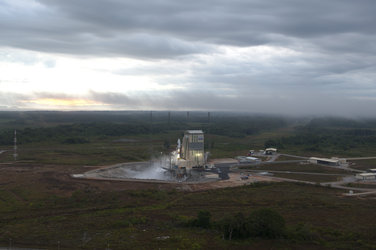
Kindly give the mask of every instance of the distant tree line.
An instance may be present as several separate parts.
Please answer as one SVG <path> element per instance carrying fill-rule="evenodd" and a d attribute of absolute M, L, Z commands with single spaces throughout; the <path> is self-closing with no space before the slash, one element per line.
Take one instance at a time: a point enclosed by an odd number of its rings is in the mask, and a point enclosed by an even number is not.
<path fill-rule="evenodd" d="M 326 123 L 322 124 L 318 124 L 316 120 L 312 123 L 310 123 L 305 126 L 300 126 L 295 129 L 295 135 L 284 137 L 277 139 L 270 139 L 265 142 L 265 147 L 269 147 L 288 148 L 292 146 L 296 146 L 311 151 L 322 151 L 330 148 L 334 148 L 340 150 L 348 150 L 357 147 L 376 147 L 376 123 L 374 128 L 369 127 L 365 128 L 352 128 L 345 124 L 341 124 L 341 127 L 326 127 Z"/>
<path fill-rule="evenodd" d="M 26 115 L 13 117 L 15 121 L 2 123 L 0 127 L 0 145 L 9 145 L 13 144 L 13 140 L 14 128 L 17 128 L 18 140 L 19 144 L 35 142 L 50 141 L 55 141 L 73 144 L 90 142 L 90 138 L 97 136 L 119 136 L 140 135 L 165 133 L 169 131 L 182 131 L 192 129 L 202 129 L 206 133 L 234 137 L 242 137 L 258 133 L 262 131 L 274 129 L 286 126 L 286 122 L 283 118 L 277 117 L 251 116 L 230 117 L 228 116 L 217 116 L 209 121 L 209 117 L 197 116 L 193 116 L 188 120 L 181 119 L 175 120 L 162 119 L 160 115 L 152 118 L 149 112 L 149 118 L 145 112 L 130 117 L 125 115 L 123 116 L 124 121 L 120 121 L 121 114 L 115 113 L 100 113 L 99 121 L 91 122 L 89 121 L 95 119 L 91 116 L 98 113 L 83 113 L 83 116 L 87 116 L 88 121 L 80 123 L 55 123 L 61 120 L 66 121 L 71 117 L 73 121 L 79 119 L 76 113 L 69 113 L 61 119 L 62 113 L 35 113 L 26 113 Z M 129 120 L 124 119 L 127 116 Z"/>
<path fill-rule="evenodd" d="M 136 112 L 125 111 L 113 112 L 100 111 L 90 112 L 55 112 L 40 111 L 36 112 L 0 112 L 0 145 L 9 145 L 13 144 L 14 127 L 18 129 L 18 144 L 47 141 L 54 141 L 71 144 L 88 143 L 93 137 L 108 136 L 124 136 L 166 133 L 172 131 L 183 131 L 189 129 L 203 129 L 205 133 L 233 137 L 243 137 L 288 126 L 297 121 L 277 116 L 253 115 L 230 113 L 214 113 L 196 112 L 173 112 L 173 115 L 163 112 L 140 111 Z M 316 118 L 296 127 L 294 135 L 265 141 L 265 147 L 287 148 L 293 146 L 304 148 L 311 151 L 319 151 L 328 148 L 335 148 L 346 150 L 360 146 L 376 146 L 376 120 L 370 119 L 357 120 L 340 118 L 332 118 Z"/>
<path fill-rule="evenodd" d="M 61 125 L 53 127 L 37 128 L 26 128 L 17 131 L 18 141 L 19 144 L 54 140 L 67 143 L 72 143 L 87 142 L 88 138 L 95 136 L 115 136 L 147 134 L 150 133 L 150 126 L 143 124 L 126 124 L 104 123 L 85 123 L 83 124 Z M 0 131 L 0 144 L 5 145 L 9 145 L 13 143 L 13 130 L 8 129 Z M 161 132 L 161 128 L 157 127 L 154 127 L 152 132 L 157 133 Z"/>

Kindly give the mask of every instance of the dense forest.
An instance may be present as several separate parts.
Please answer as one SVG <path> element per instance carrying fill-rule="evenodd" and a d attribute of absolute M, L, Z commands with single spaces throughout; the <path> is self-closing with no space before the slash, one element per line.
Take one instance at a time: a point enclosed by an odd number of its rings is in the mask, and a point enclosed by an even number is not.
<path fill-rule="evenodd" d="M 246 115 L 235 116 L 231 114 L 223 113 L 212 113 L 196 112 L 184 113 L 186 112 L 138 112 L 0 112 L 0 145 L 11 145 L 13 142 L 13 130 L 17 129 L 20 144 L 26 143 L 55 140 L 53 141 L 72 143 L 84 143 L 89 141 L 93 136 L 116 136 L 157 134 L 166 133 L 169 131 L 183 131 L 189 129 L 202 129 L 207 133 L 235 137 L 243 137 L 249 135 L 256 134 L 262 131 L 280 128 L 287 125 L 287 120 L 281 117 Z"/>
<path fill-rule="evenodd" d="M 318 152 L 330 152 L 334 153 L 350 151 L 354 149 L 365 147 L 376 147 L 376 120 L 355 120 L 340 118 L 315 118 L 304 125 L 298 126 L 294 128 L 294 134 L 287 137 L 272 140 L 268 140 L 264 143 L 266 147 L 274 146 L 282 149 L 285 148 L 298 147 L 305 151 Z"/>
<path fill-rule="evenodd" d="M 205 145 L 213 149 L 221 137 L 233 143 L 238 150 L 246 150 L 253 145 L 257 147 L 262 143 L 263 147 L 275 147 L 290 153 L 333 154 L 352 154 L 356 155 L 372 153 L 372 148 L 376 146 L 376 119 L 352 119 L 331 117 L 315 118 L 303 118 L 248 114 L 244 113 L 202 112 L 130 111 L 121 111 L 107 112 L 103 111 L 83 112 L 29 111 L 31 112 L 0 112 L 0 145 L 9 146 L 13 144 L 14 130 L 17 129 L 18 145 L 47 142 L 62 144 L 83 144 L 110 138 L 132 137 L 145 138 L 159 138 L 167 148 L 176 141 L 176 138 L 182 134 L 184 130 L 193 129 L 203 129 L 206 135 L 210 135 L 211 142 Z M 259 144 L 252 144 L 255 140 Z M 167 136 L 173 132 L 173 136 Z"/>

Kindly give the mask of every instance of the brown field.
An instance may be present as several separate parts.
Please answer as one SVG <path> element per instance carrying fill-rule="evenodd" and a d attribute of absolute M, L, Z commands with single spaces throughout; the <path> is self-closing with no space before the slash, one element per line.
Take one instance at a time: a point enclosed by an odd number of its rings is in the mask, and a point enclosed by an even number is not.
<path fill-rule="evenodd" d="M 372 198 L 351 198 L 342 196 L 342 190 L 303 184 L 274 182 L 268 177 L 255 177 L 245 181 L 240 181 L 238 173 L 231 174 L 231 179 L 227 181 L 189 185 L 185 184 L 159 183 L 75 179 L 70 177 L 71 173 L 78 174 L 89 170 L 93 167 L 19 163 L 17 164 L 0 164 L 0 207 L 1 211 L 0 230 L 0 245 L 7 246 L 11 238 L 14 246 L 35 247 L 53 249 L 57 249 L 57 241 L 61 249 L 89 249 L 98 248 L 103 249 L 109 244 L 111 249 L 230 249 L 269 248 L 302 248 L 317 249 L 338 247 L 347 248 L 370 248 L 375 239 L 374 226 L 376 222 L 372 214 L 376 205 L 376 200 Z M 300 223 L 307 225 L 315 236 L 313 240 L 265 240 L 257 239 L 242 241 L 228 241 L 221 239 L 221 233 L 214 229 L 209 230 L 180 226 L 179 221 L 183 218 L 192 218 L 201 210 L 208 210 L 212 214 L 214 222 L 219 221 L 221 217 L 241 212 L 248 215 L 252 210 L 268 206 L 282 214 L 289 227 L 293 228 Z"/>

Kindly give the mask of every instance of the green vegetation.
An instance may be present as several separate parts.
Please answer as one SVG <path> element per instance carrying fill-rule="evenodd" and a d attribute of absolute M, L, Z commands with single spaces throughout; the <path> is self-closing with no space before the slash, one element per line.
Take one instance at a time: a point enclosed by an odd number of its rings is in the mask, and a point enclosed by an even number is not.
<path fill-rule="evenodd" d="M 341 176 L 326 175 L 322 175 L 318 174 L 317 175 L 311 174 L 307 174 L 287 173 L 273 173 L 273 176 L 278 177 L 296 180 L 306 181 L 319 183 L 324 182 L 330 182 L 339 181 L 342 179 Z"/>
<path fill-rule="evenodd" d="M 105 248 L 108 243 L 112 249 L 166 248 L 171 249 L 214 248 L 219 249 L 256 247 L 299 248 L 302 244 L 308 247 L 347 248 L 365 248 L 372 247 L 376 239 L 374 232 L 375 220 L 373 216 L 364 216 L 373 213 L 376 200 L 344 199 L 337 195 L 342 191 L 330 188 L 288 183 L 260 184 L 240 187 L 189 193 L 166 190 L 146 189 L 115 191 L 101 191 L 92 186 L 82 189 L 75 183 L 71 195 L 51 195 L 50 184 L 40 189 L 28 183 L 16 187 L 11 185 L 3 186 L 1 192 L 0 244 L 7 246 L 10 237 L 15 245 L 54 249 L 59 241 L 62 249 L 82 249 Z M 182 220 L 195 222 L 192 224 L 183 224 Z"/>
<path fill-rule="evenodd" d="M 348 175 L 353 175 L 352 172 L 341 169 L 318 165 L 313 164 L 301 163 L 279 163 L 277 164 L 248 165 L 238 167 L 245 170 L 264 171 L 269 171 L 276 177 L 286 178 L 291 179 L 304 181 L 315 182 L 330 182 L 334 181 L 341 180 L 343 176 Z"/>
<path fill-rule="evenodd" d="M 162 152 L 171 151 L 176 145 L 177 139 L 182 137 L 184 130 L 191 129 L 202 129 L 206 132 L 205 143 L 206 148 L 212 153 L 212 157 L 232 157 L 246 153 L 249 148 L 253 138 L 277 129 L 282 129 L 288 125 L 287 120 L 281 117 L 239 115 L 234 115 L 218 113 L 212 113 L 210 122 L 205 112 L 191 112 L 188 120 L 184 112 L 173 112 L 170 116 L 165 112 L 153 112 L 152 118 L 149 112 L 0 112 L 0 146 L 10 149 L 13 144 L 14 129 L 17 129 L 17 142 L 19 146 L 19 161 L 31 161 L 43 163 L 73 165 L 77 164 L 92 165 L 102 165 L 127 161 L 138 161 L 147 160 L 154 156 L 158 156 Z M 0 156 L 0 162 L 5 162 L 11 160 L 11 151 Z M 264 141 L 260 140 L 260 147 Z"/>
<path fill-rule="evenodd" d="M 246 169 L 264 171 L 272 171 L 270 170 L 279 171 L 284 171 L 305 172 L 317 173 L 328 174 L 336 174 L 341 175 L 351 174 L 351 172 L 342 169 L 325 166 L 313 164 L 289 163 L 279 163 L 275 164 L 271 164 L 253 165 L 244 165 L 238 168 L 242 169 Z"/>
<path fill-rule="evenodd" d="M 351 161 L 352 163 L 351 167 L 355 169 L 364 170 L 368 170 L 374 168 L 376 168 L 376 159 L 370 159 L 368 160 L 353 160 Z"/>
<path fill-rule="evenodd" d="M 19 151 L 19 160 L 55 164 L 72 165 L 76 164 L 91 165 L 102 165 L 128 161 L 137 161 L 148 160 L 152 156 L 156 156 L 162 152 L 168 152 L 176 146 L 176 141 L 186 129 L 203 129 L 206 133 L 205 146 L 213 158 L 232 157 L 239 155 L 244 155 L 251 149 L 262 149 L 266 146 L 275 146 L 282 152 L 308 156 L 365 156 L 375 154 L 376 139 L 376 122 L 372 120 L 356 121 L 330 118 L 324 119 L 313 119 L 309 121 L 279 117 L 239 114 L 211 113 L 210 122 L 205 112 L 190 112 L 189 120 L 184 112 L 172 112 L 169 117 L 167 112 L 153 112 L 152 118 L 149 112 L 0 112 L 0 146 L 5 149 L 11 149 L 13 142 L 13 131 L 17 128 Z M 0 162 L 6 162 L 12 159 L 10 151 L 0 155 Z M 292 159 L 283 156 L 280 160 Z"/>
<path fill-rule="evenodd" d="M 184 221 L 183 225 L 195 227 L 205 228 L 207 229 L 211 227 L 211 215 L 209 211 L 205 210 L 200 210 L 197 215 L 197 218 L 191 219 L 187 219 L 189 220 L 183 218 Z"/>
<path fill-rule="evenodd" d="M 307 124 L 295 127 L 295 134 L 291 136 L 267 140 L 264 145 L 273 146 L 283 149 L 287 149 L 290 153 L 301 152 L 305 152 L 311 155 L 324 155 L 353 156 L 371 155 L 375 153 L 374 148 L 376 145 L 376 120 L 352 120 L 336 118 L 316 118 L 307 123 Z"/>
<path fill-rule="evenodd" d="M 283 217 L 277 212 L 273 210 L 269 209 L 262 208 L 254 211 L 246 218 L 242 213 L 239 213 L 234 216 L 225 218 L 219 223 L 223 231 L 223 237 L 230 240 L 235 239 L 244 239 L 248 238 L 257 237 L 269 239 L 274 239 L 283 237 L 285 233 L 285 221 Z"/>
<path fill-rule="evenodd" d="M 365 188 L 376 189 L 376 183 L 372 182 L 374 183 L 368 183 L 358 182 L 356 183 L 349 183 L 345 186 L 359 188 Z"/>
<path fill-rule="evenodd" d="M 152 119 L 149 112 L 0 112 L 0 150 L 8 150 L 0 154 L 0 245 L 6 247 L 11 239 L 14 246 L 56 249 L 102 249 L 109 247 L 113 249 L 270 249 L 280 248 L 305 249 L 320 248 L 335 249 L 368 249 L 376 247 L 376 220 L 373 215 L 376 204 L 376 199 L 359 199 L 340 196 L 345 191 L 332 188 L 294 183 L 259 183 L 238 187 L 192 192 L 175 191 L 184 186 L 166 184 L 107 181 L 73 180 L 68 175 L 72 173 L 81 173 L 91 169 L 88 165 L 107 165 L 121 162 L 142 161 L 172 150 L 176 145 L 176 141 L 185 129 L 202 129 L 206 131 L 205 145 L 214 158 L 244 155 L 251 149 L 261 149 L 265 146 L 275 146 L 282 152 L 311 156 L 376 156 L 376 122 L 372 120 L 356 121 L 330 118 L 306 120 L 254 115 L 211 113 L 210 123 L 206 112 L 191 112 L 188 120 L 185 112 L 172 112 L 169 120 L 166 112 L 153 112 Z M 274 170 L 337 174 L 348 174 L 346 171 L 308 164 L 274 164 L 258 166 L 244 166 L 252 170 L 270 171 Z M 315 182 L 332 180 L 338 176 L 286 174 L 286 178 L 306 179 Z M 12 164 L 13 129 L 17 129 L 19 162 Z M 357 161 L 353 167 L 361 169 L 376 168 L 376 160 Z M 288 160 L 292 158 L 286 157 L 279 160 Z"/>

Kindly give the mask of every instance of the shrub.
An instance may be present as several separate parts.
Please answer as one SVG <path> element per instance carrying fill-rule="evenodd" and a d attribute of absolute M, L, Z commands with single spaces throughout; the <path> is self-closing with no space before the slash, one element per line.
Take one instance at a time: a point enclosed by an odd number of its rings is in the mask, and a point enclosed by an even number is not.
<path fill-rule="evenodd" d="M 63 142 L 63 143 L 68 144 L 80 144 L 89 143 L 89 140 L 85 139 L 86 138 L 76 137 L 69 137 L 71 138 L 66 138 Z"/>
<path fill-rule="evenodd" d="M 299 223 L 299 224 L 289 228 L 288 233 L 288 238 L 295 241 L 316 241 L 320 240 L 320 238 L 319 234 L 315 231 L 308 225 L 303 223 Z"/>
<path fill-rule="evenodd" d="M 283 217 L 277 212 L 273 210 L 264 208 L 263 209 L 259 209 L 251 213 L 251 214 L 247 220 L 246 225 L 248 231 L 251 236 L 265 238 L 278 238 L 282 237 L 285 233 L 285 221 Z"/>
<path fill-rule="evenodd" d="M 223 232 L 223 238 L 231 240 L 232 238 L 239 239 L 246 238 L 250 236 L 248 230 L 247 232 L 246 223 L 246 219 L 242 213 L 237 213 L 234 217 L 230 217 L 224 218 L 220 224 L 222 228 Z"/>
<path fill-rule="evenodd" d="M 258 237 L 271 239 L 275 238 L 279 238 L 285 236 L 285 221 L 281 215 L 277 212 L 273 210 L 269 209 L 258 209 L 251 213 L 250 217 L 245 217 L 241 212 L 232 217 L 228 217 L 223 219 L 219 224 L 222 230 L 224 239 L 243 239 L 253 237 Z"/>
<path fill-rule="evenodd" d="M 198 212 L 197 218 L 192 221 L 192 225 L 198 227 L 205 228 L 209 228 L 211 224 L 210 222 L 211 216 L 210 212 L 205 210 L 202 210 Z"/>

